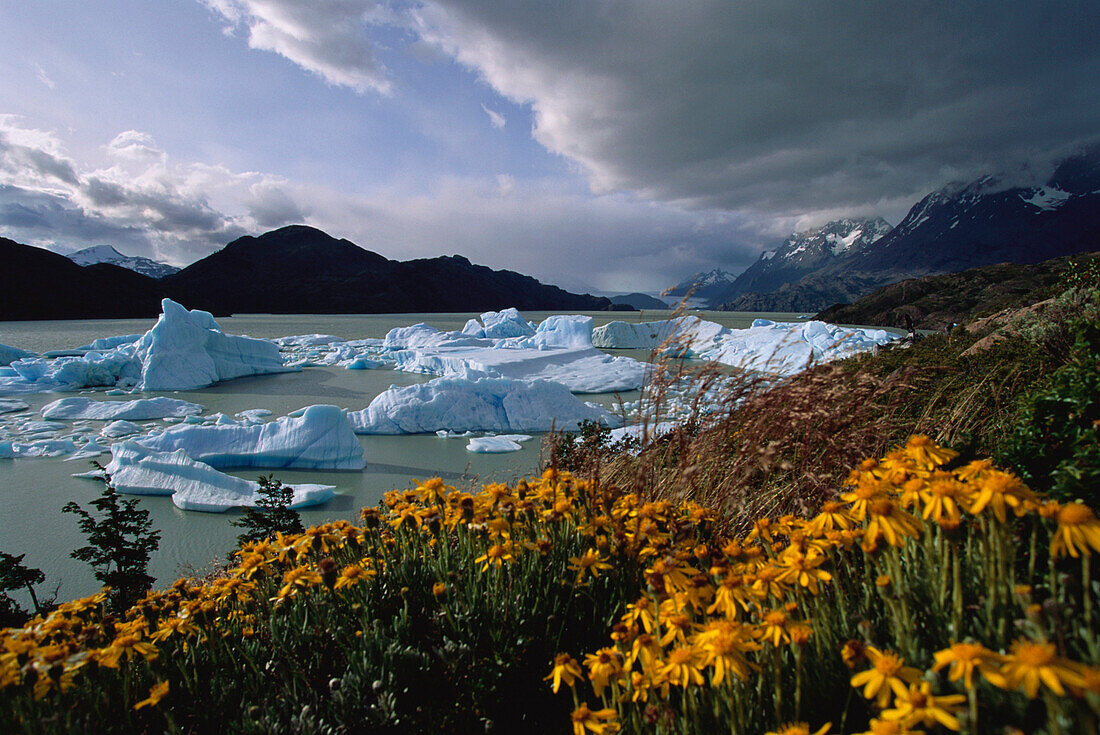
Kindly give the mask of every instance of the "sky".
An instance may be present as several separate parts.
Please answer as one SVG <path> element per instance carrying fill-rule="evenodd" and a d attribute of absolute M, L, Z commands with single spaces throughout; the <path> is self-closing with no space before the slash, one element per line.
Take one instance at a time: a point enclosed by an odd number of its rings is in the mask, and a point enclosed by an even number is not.
<path fill-rule="evenodd" d="M 124 253 L 184 266 L 242 236 L 303 222 L 394 259 L 461 254 L 480 264 L 516 270 L 576 291 L 655 291 L 714 266 L 738 273 L 790 233 L 843 216 L 882 216 L 895 225 L 920 197 L 947 183 L 999 172 L 1009 180 L 1042 180 L 1056 160 L 1100 137 L 1100 2 L 1081 1 L 803 0 L 395 0 L 0 0 L 0 236 L 62 251 L 108 243 Z"/>

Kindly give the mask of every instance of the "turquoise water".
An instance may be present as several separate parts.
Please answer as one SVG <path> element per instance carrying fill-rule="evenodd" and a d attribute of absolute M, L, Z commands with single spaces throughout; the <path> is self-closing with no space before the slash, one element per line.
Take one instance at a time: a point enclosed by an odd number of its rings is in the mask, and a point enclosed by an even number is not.
<path fill-rule="evenodd" d="M 278 471 L 281 481 L 333 484 L 338 496 L 322 506 L 301 511 L 307 525 L 341 518 L 354 519 L 362 507 L 376 504 L 386 490 L 409 487 L 413 480 L 440 475 L 456 487 L 491 481 L 511 482 L 539 471 L 541 436 L 525 444 L 523 451 L 504 454 L 467 453 L 465 439 L 442 439 L 432 435 L 360 436 L 368 466 L 361 472 Z M 89 593 L 98 587 L 87 566 L 68 557 L 71 551 L 85 543 L 73 515 L 59 512 L 70 499 L 84 505 L 100 493 L 100 483 L 71 476 L 92 468 L 88 464 L 48 458 L 0 460 L 0 551 L 26 555 L 24 563 L 44 570 L 48 582 L 39 588 L 41 595 L 59 584 L 62 600 Z M 312 404 L 332 404 L 358 411 L 391 385 L 403 386 L 426 381 L 431 377 L 386 369 L 359 371 L 324 366 L 288 374 L 242 378 L 197 391 L 143 394 L 147 397 L 166 395 L 202 404 L 208 413 L 221 412 L 230 415 L 249 409 L 269 409 L 275 417 Z M 239 530 L 230 524 L 240 513 L 212 514 L 183 511 L 174 506 L 169 497 L 146 497 L 139 499 L 162 534 L 160 549 L 153 557 L 150 570 L 161 585 L 217 562 L 233 547 Z M 270 338 L 302 334 L 330 334 L 349 339 L 382 337 L 392 328 L 424 321 L 441 329 L 459 329 L 476 314 L 407 314 L 399 315 L 248 315 L 217 320 L 225 332 Z M 0 343 L 40 352 L 78 347 L 101 337 L 145 332 L 156 320 L 84 320 L 37 322 L 0 322 Z M 708 312 L 701 316 L 733 328 L 745 328 L 757 317 L 790 320 L 797 315 Z M 649 321 L 668 316 L 668 312 L 591 312 L 598 326 L 612 320 Z M 29 404 L 33 415 L 60 394 L 19 396 Z M 619 397 L 606 394 L 582 397 L 613 408 Z M 529 312 L 524 316 L 533 321 L 542 321 L 551 312 Z M 645 351 L 614 351 L 640 359 L 649 358 Z M 257 470 L 231 473 L 254 480 Z M 635 400 L 637 394 L 623 394 L 623 400 Z"/>

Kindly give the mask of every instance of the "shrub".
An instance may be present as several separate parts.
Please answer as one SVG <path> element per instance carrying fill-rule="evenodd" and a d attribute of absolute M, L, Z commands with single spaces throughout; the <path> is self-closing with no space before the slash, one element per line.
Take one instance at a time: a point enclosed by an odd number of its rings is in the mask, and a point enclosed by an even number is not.
<path fill-rule="evenodd" d="M 232 524 L 247 530 L 237 537 L 240 544 L 272 538 L 278 533 L 290 534 L 301 533 L 305 530 L 298 512 L 289 508 L 293 500 L 293 490 L 270 475 L 258 477 L 260 497 L 255 508 L 245 508 L 243 517 Z"/>
<path fill-rule="evenodd" d="M 156 581 L 147 571 L 151 554 L 159 547 L 160 532 L 153 529 L 148 511 L 139 507 L 137 498 L 122 500 L 102 466 L 97 465 L 104 473 L 104 488 L 100 496 L 89 503 L 101 516 L 97 518 L 74 502 L 69 502 L 62 508 L 63 512 L 77 514 L 81 531 L 86 535 L 89 544 L 73 551 L 70 556 L 91 565 L 95 578 L 110 589 L 109 595 L 115 610 L 125 610 Z"/>
<path fill-rule="evenodd" d="M 1094 506 L 1100 499 L 1100 322 L 1086 321 L 1079 324 L 1070 361 L 1053 373 L 1047 386 L 1031 395 L 1024 403 L 1018 425 L 1006 443 L 1004 459 L 1019 469 L 1022 476 L 1031 486 L 1060 499 L 1081 499 Z"/>

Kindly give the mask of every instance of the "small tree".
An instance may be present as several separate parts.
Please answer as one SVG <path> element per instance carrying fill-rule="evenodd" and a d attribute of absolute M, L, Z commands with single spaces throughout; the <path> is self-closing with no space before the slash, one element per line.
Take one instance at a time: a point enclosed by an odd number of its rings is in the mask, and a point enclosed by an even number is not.
<path fill-rule="evenodd" d="M 258 491 L 259 497 L 255 507 L 244 508 L 244 516 L 239 521 L 235 521 L 231 524 L 247 530 L 237 537 L 240 544 L 272 538 L 279 532 L 286 534 L 301 533 L 305 530 L 298 512 L 289 507 L 293 501 L 293 488 L 284 485 L 278 480 L 270 476 L 258 478 L 260 486 Z"/>
<path fill-rule="evenodd" d="M 36 612 L 41 612 L 41 607 L 34 588 L 35 584 L 43 583 L 45 576 L 41 570 L 24 566 L 22 562 L 25 555 L 14 556 L 0 551 L 0 627 L 12 627 L 24 623 L 30 615 L 7 593 L 17 590 L 27 588 Z"/>
<path fill-rule="evenodd" d="M 96 579 L 111 589 L 111 598 L 114 609 L 120 611 L 127 608 L 152 586 L 155 580 L 147 571 L 151 554 L 159 547 L 160 532 L 153 529 L 148 511 L 139 507 L 137 499 L 121 500 L 109 477 L 105 472 L 103 493 L 90 503 L 102 517 L 97 519 L 74 502 L 67 503 L 61 510 L 79 515 L 79 526 L 90 543 L 70 553 L 73 558 L 86 562 L 93 568 Z"/>

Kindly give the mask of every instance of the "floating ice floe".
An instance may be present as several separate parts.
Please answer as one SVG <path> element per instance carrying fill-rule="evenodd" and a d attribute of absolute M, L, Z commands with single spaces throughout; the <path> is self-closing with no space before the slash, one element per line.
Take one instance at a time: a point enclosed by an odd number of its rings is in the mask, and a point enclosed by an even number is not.
<path fill-rule="evenodd" d="M 504 378 L 437 378 L 427 383 L 403 387 L 392 387 L 376 397 L 366 409 L 347 414 L 357 434 L 392 434 L 427 433 L 445 430 L 454 432 L 473 431 L 519 432 L 558 429 L 575 429 L 582 420 L 591 420 L 613 425 L 615 417 L 601 407 L 581 402 L 563 384 L 546 381 L 527 381 Z"/>
<path fill-rule="evenodd" d="M 16 399 L 0 399 L 0 414 L 20 412 L 28 409 L 29 405 L 24 401 Z"/>
<path fill-rule="evenodd" d="M 449 377 L 477 378 L 482 376 L 510 378 L 528 381 L 545 380 L 561 383 L 577 394 L 635 390 L 642 386 L 649 369 L 646 364 L 626 357 L 608 355 L 591 346 L 592 321 L 590 317 L 572 315 L 552 316 L 534 329 L 513 309 L 505 312 L 489 312 L 481 316 L 485 326 L 479 327 L 474 319 L 460 332 L 442 332 L 424 323 L 392 330 L 382 343 L 387 352 L 382 356 L 393 361 L 399 370 Z"/>
<path fill-rule="evenodd" d="M 100 432 L 102 436 L 112 439 L 116 439 L 141 433 L 144 429 L 139 425 L 126 420 L 117 420 L 105 426 Z"/>
<path fill-rule="evenodd" d="M 62 398 L 43 407 L 41 413 L 44 418 L 51 419 L 129 420 L 134 421 L 159 419 L 169 417 L 180 417 L 201 414 L 204 409 L 201 405 L 180 400 L 163 397 L 125 401 L 99 401 L 83 396 Z"/>
<path fill-rule="evenodd" d="M 156 452 L 131 441 L 115 444 L 112 448 L 112 461 L 105 467 L 116 489 L 122 493 L 145 495 L 171 495 L 174 504 L 182 509 L 209 512 L 223 512 L 233 507 L 254 506 L 259 498 L 259 483 L 242 479 L 220 472 L 204 462 L 194 460 L 182 449 L 170 452 Z M 295 508 L 323 503 L 333 496 L 335 487 L 330 485 L 302 484 L 293 486 L 293 500 L 290 507 Z"/>
<path fill-rule="evenodd" d="M 159 434 L 139 438 L 139 443 L 152 450 L 166 452 L 182 449 L 192 458 L 219 468 L 234 467 L 324 469 L 329 470 L 361 470 L 365 465 L 361 446 L 343 409 L 329 405 L 315 405 L 289 416 L 258 425 L 241 425 L 231 421 L 227 424 L 201 425 L 177 424 Z"/>
<path fill-rule="evenodd" d="M 11 346 L 0 344 L 0 366 L 6 366 L 16 360 L 35 357 L 35 353 Z"/>
<path fill-rule="evenodd" d="M 518 451 L 523 448 L 520 443 L 530 440 L 532 436 L 524 434 L 509 434 L 503 435 L 470 438 L 466 450 L 475 453 L 501 453 Z"/>
<path fill-rule="evenodd" d="M 163 299 L 162 313 L 155 326 L 135 341 L 125 342 L 103 351 L 92 350 L 81 356 L 59 357 L 50 361 L 32 357 L 15 360 L 11 365 L 14 375 L 0 376 L 0 395 L 50 391 L 66 391 L 89 387 L 133 387 L 146 391 L 194 390 L 225 380 L 252 375 L 287 372 L 296 369 L 284 365 L 278 346 L 271 341 L 224 334 L 210 313 L 198 310 L 190 311 L 169 299 Z M 108 338 L 107 343 L 129 338 Z"/>
<path fill-rule="evenodd" d="M 895 338 L 885 330 L 843 327 L 819 321 L 792 323 L 758 319 L 748 329 L 729 329 L 715 323 L 688 316 L 669 321 L 640 323 L 612 322 L 594 330 L 593 343 L 604 348 L 632 348 L 653 349 L 667 342 L 684 357 L 713 361 L 746 369 L 782 375 L 792 375 L 815 363 L 827 362 L 881 346 Z"/>
<path fill-rule="evenodd" d="M 94 437 L 90 439 L 73 454 L 65 459 L 65 461 L 88 460 L 98 456 L 105 452 L 110 451 L 109 447 L 105 447 L 99 444 Z"/>
<path fill-rule="evenodd" d="M 26 442 L 14 442 L 10 441 L 0 442 L 0 459 L 9 458 L 32 458 L 55 457 L 73 453 L 77 451 L 75 444 L 71 439 L 44 439 Z"/>

